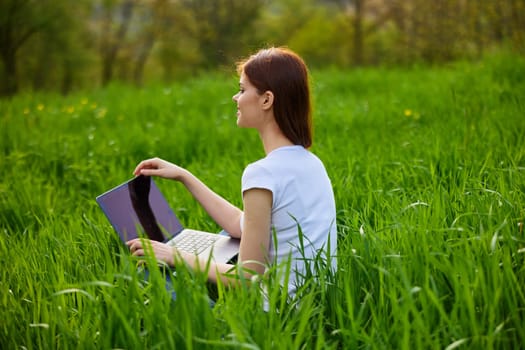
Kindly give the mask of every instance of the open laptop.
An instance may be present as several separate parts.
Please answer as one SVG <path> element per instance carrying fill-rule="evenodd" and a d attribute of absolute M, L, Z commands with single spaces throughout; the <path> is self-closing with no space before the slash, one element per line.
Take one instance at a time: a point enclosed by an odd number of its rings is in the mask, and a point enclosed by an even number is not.
<path fill-rule="evenodd" d="M 235 258 L 239 250 L 239 240 L 228 236 L 184 228 L 169 205 L 152 178 L 140 175 L 98 196 L 96 200 L 123 242 L 139 237 L 146 237 L 152 240 L 161 241 L 185 251 L 194 253 L 207 259 L 211 256 L 213 261 L 226 263 Z"/>

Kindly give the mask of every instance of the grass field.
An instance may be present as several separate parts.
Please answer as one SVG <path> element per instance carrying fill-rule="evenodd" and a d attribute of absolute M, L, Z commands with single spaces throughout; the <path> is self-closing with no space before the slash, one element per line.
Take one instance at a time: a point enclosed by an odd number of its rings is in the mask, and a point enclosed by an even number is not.
<path fill-rule="evenodd" d="M 21 95 L 10 101 L 0 101 L 0 263 L 0 344 L 3 349 L 76 348 L 233 348 L 449 349 L 518 349 L 525 343 L 525 94 L 525 59 L 500 54 L 478 63 L 458 63 L 446 67 L 399 69 L 322 70 L 313 72 L 316 129 L 313 151 L 324 161 L 333 183 L 337 201 L 339 242 L 337 274 L 323 268 L 323 260 L 316 261 L 318 277 L 307 278 L 299 299 L 289 303 L 273 288 L 270 297 L 271 311 L 264 313 L 255 286 L 230 290 L 211 290 L 218 297 L 215 308 L 208 307 L 208 288 L 203 277 L 178 266 L 175 287 L 178 297 L 173 303 L 163 288 L 161 271 L 153 266 L 150 282 L 146 284 L 95 202 L 95 196 L 131 177 L 134 166 L 145 157 L 160 156 L 188 168 L 223 196 L 240 206 L 240 179 L 244 166 L 264 155 L 256 132 L 235 127 L 235 107 L 230 97 L 237 91 L 237 77 L 218 73 L 165 87 L 156 86 L 140 89 L 118 86 L 63 97 L 51 94 Z M 157 181 L 186 226 L 208 230 L 219 229 L 178 183 Z"/>

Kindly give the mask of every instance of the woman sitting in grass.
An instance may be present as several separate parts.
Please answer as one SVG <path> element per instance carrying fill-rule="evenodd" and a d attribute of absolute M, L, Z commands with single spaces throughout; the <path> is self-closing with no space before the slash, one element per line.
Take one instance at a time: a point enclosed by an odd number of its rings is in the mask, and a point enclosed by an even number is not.
<path fill-rule="evenodd" d="M 304 62 L 296 53 L 284 48 L 270 48 L 261 50 L 238 65 L 240 77 L 240 91 L 232 97 L 237 106 L 237 126 L 245 128 L 255 128 L 259 133 L 266 156 L 244 168 L 241 185 L 243 204 L 242 210 L 233 205 L 210 189 L 188 170 L 158 158 L 144 160 L 135 168 L 134 175 L 157 176 L 181 182 L 214 220 L 221 227 L 233 237 L 240 239 L 240 250 L 237 263 L 241 268 L 234 270 L 250 279 L 254 274 L 262 275 L 268 267 L 286 263 L 291 257 L 291 269 L 287 287 L 288 295 L 294 295 L 299 281 L 298 276 L 306 272 L 305 260 L 313 259 L 317 255 L 334 257 L 337 248 L 335 203 L 331 183 L 322 162 L 308 150 L 312 143 L 312 128 L 311 105 L 308 71 Z M 204 269 L 208 262 L 193 254 L 178 250 L 170 245 L 155 241 L 149 241 L 156 258 L 174 267 L 176 259 L 183 259 L 192 269 Z M 213 282 L 220 280 L 226 284 L 234 284 L 239 280 L 231 275 L 234 265 L 211 262 L 208 272 L 208 279 Z M 142 257 L 145 253 L 143 240 L 135 239 L 127 243 L 133 255 Z M 335 268 L 335 258 L 330 260 Z M 324 249 L 324 254 L 318 254 Z"/>

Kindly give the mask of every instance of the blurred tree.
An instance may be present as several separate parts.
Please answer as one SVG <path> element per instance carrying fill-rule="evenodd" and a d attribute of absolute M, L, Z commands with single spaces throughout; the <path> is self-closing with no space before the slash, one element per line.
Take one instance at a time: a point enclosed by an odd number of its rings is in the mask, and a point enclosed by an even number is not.
<path fill-rule="evenodd" d="M 309 21 L 319 13 L 323 14 L 331 11 L 321 5 L 321 10 L 314 0 L 275 0 L 268 6 L 264 7 L 260 17 L 255 25 L 258 29 L 255 33 L 257 41 L 267 44 L 276 46 L 289 45 L 293 37 L 307 25 Z"/>
<path fill-rule="evenodd" d="M 351 42 L 347 39 L 352 29 L 345 15 L 340 13 L 334 13 L 326 9 L 321 8 L 316 10 L 315 14 L 310 17 L 304 25 L 294 31 L 293 34 L 288 41 L 288 45 L 303 57 L 310 67 L 323 67 L 330 65 L 342 67 L 350 65 L 352 59 L 348 54 L 352 49 Z"/>
<path fill-rule="evenodd" d="M 354 65 L 361 65 L 363 62 L 363 49 L 364 51 L 363 42 L 364 44 L 363 32 L 364 12 L 365 0 L 322 0 L 322 2 L 337 4 L 342 12 L 349 18 L 353 28 L 353 35 L 352 39 L 353 47 L 352 54 Z"/>
<path fill-rule="evenodd" d="M 91 41 L 83 21 L 78 21 L 78 18 L 85 18 L 89 13 L 90 8 L 87 1 L 78 1 L 65 0 L 53 2 L 54 12 L 61 15 L 51 22 L 40 31 L 34 35 L 31 41 L 20 50 L 18 61 L 23 67 L 19 76 L 22 84 L 35 90 L 58 89 L 64 94 L 68 93 L 76 84 L 80 84 L 80 76 L 87 64 L 88 51 Z"/>
<path fill-rule="evenodd" d="M 525 46 L 525 1 L 521 0 L 487 0 L 485 6 L 486 16 L 490 24 L 490 32 L 493 40 L 499 43 L 506 43 L 510 44 L 519 51 L 524 52 Z"/>
<path fill-rule="evenodd" d="M 254 36 L 254 24 L 259 17 L 264 0 L 253 0 L 249 1 L 241 0 L 181 0 L 184 7 L 189 10 L 193 17 L 196 26 L 195 39 L 198 43 L 199 50 L 202 55 L 202 66 L 206 68 L 216 67 L 218 65 L 229 64 L 245 51 L 245 46 L 249 45 Z"/>
<path fill-rule="evenodd" d="M 197 30 L 198 24 L 192 13 L 192 11 L 179 1 L 168 1 L 162 11 L 158 11 L 158 43 L 155 57 L 159 62 L 162 69 L 162 75 L 165 81 L 170 81 L 176 77 L 180 76 L 184 76 L 190 73 L 199 65 L 202 60 L 201 54 L 199 52 L 199 45 L 198 41 L 194 39 L 197 35 Z"/>
<path fill-rule="evenodd" d="M 83 43 L 88 40 L 79 41 L 78 38 L 82 33 L 83 22 L 78 20 L 86 13 L 87 0 L 53 0 L 0 0 L 0 54 L 2 66 L 0 89 L 0 95 L 8 96 L 16 93 L 20 88 L 30 87 L 36 90 L 60 87 L 61 92 L 66 93 L 72 88 L 74 77 L 85 55 Z"/>
<path fill-rule="evenodd" d="M 353 30 L 351 39 L 352 47 L 352 63 L 355 65 L 361 65 L 365 63 L 365 56 L 366 39 L 380 30 L 385 24 L 391 20 L 392 16 L 392 8 L 389 1 L 379 0 L 321 0 L 321 3 L 332 3 L 337 5 L 342 13 L 348 18 Z"/>
<path fill-rule="evenodd" d="M 173 16 L 174 12 L 169 0 L 155 0 L 148 6 L 141 9 L 141 14 L 142 18 L 139 22 L 144 23 L 141 38 L 138 42 L 135 48 L 136 56 L 134 60 L 135 64 L 133 70 L 133 80 L 136 85 L 142 85 L 145 65 L 155 43 L 161 36 L 163 31 L 177 20 Z"/>
<path fill-rule="evenodd" d="M 136 4 L 136 0 L 125 0 L 121 1 L 113 0 L 104 0 L 96 6 L 94 10 L 96 27 L 100 40 L 100 51 L 102 68 L 101 71 L 101 82 L 103 86 L 108 84 L 112 80 L 118 53 L 124 44 L 125 37 L 129 28 L 134 8 Z"/>
<path fill-rule="evenodd" d="M 18 59 L 17 55 L 20 49 L 25 45 L 38 33 L 50 28 L 54 21 L 61 20 L 62 14 L 54 6 L 50 6 L 52 1 L 43 0 L 39 1 L 31 0 L 2 0 L 0 3 L 0 56 L 3 66 L 3 76 L 0 86 L 0 94 L 6 96 L 10 96 L 16 93 L 19 88 L 18 71 Z"/>
<path fill-rule="evenodd" d="M 253 24 L 258 17 L 263 0 L 248 1 L 234 0 L 216 0 L 212 1 L 196 0 L 153 0 L 146 2 L 134 0 L 103 0 L 98 3 L 94 10 L 94 29 L 100 39 L 100 49 L 102 70 L 101 81 L 104 86 L 117 75 L 121 80 L 133 80 L 137 85 L 142 83 L 147 60 L 154 51 L 157 55 L 153 58 L 159 60 L 167 75 L 171 75 L 175 65 L 180 70 L 192 71 L 192 67 L 213 68 L 226 63 L 230 64 L 232 59 L 239 56 L 247 42 L 254 37 Z"/>
<path fill-rule="evenodd" d="M 352 50 L 352 40 L 348 40 L 353 30 L 346 14 L 341 11 L 337 4 L 332 1 L 304 0 L 273 0 L 271 5 L 264 8 L 259 21 L 256 25 L 259 29 L 257 33 L 257 41 L 278 46 L 283 45 L 288 46 L 303 56 L 310 66 L 320 67 L 328 65 L 347 66 L 351 60 L 350 54 Z"/>
<path fill-rule="evenodd" d="M 475 58 L 487 51 L 506 46 L 520 53 L 525 53 L 525 0 L 519 0 L 310 0 L 72 0 L 0 0 L 0 95 L 9 96 L 22 89 L 55 89 L 66 93 L 72 89 L 100 82 L 104 85 L 116 78 L 137 84 L 163 76 L 166 81 L 191 74 L 201 69 L 215 69 L 265 45 L 286 45 L 299 52 L 314 66 L 331 65 L 342 66 L 379 63 L 444 62 L 460 58 Z"/>
<path fill-rule="evenodd" d="M 359 65 L 363 64 L 363 20 L 364 6 L 365 0 L 353 0 L 354 18 L 353 24 L 354 30 L 354 43 L 353 58 L 354 64 Z"/>
<path fill-rule="evenodd" d="M 164 80 L 169 81 L 177 77 L 184 76 L 193 71 L 204 62 L 203 55 L 199 50 L 199 40 L 198 29 L 200 25 L 197 21 L 192 10 L 187 7 L 185 3 L 181 1 L 160 0 L 150 1 L 150 4 L 144 9 L 147 13 L 147 20 L 144 19 L 139 21 L 143 33 L 137 37 L 135 42 L 143 47 L 149 47 L 150 53 L 154 53 L 152 60 L 158 63 L 163 70 L 163 76 Z M 134 70 L 134 81 L 138 83 L 137 79 L 140 65 L 140 57 L 138 54 L 135 60 L 137 63 Z M 143 50 L 132 49 L 137 53 Z"/>

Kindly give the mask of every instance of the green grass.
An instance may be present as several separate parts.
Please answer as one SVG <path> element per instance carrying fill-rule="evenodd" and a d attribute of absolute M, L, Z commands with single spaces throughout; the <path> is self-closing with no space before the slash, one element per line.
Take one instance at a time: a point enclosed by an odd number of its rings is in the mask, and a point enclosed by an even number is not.
<path fill-rule="evenodd" d="M 153 86 L 141 90 L 115 85 L 108 88 L 65 97 L 42 94 L 16 96 L 12 101 L 0 101 L 0 265 L 0 343 L 4 349 L 35 348 L 289 348 L 453 349 L 457 348 L 516 349 L 525 344 L 525 193 L 525 60 L 501 54 L 477 63 L 460 63 L 440 68 L 329 70 L 312 72 L 315 101 L 315 140 L 313 150 L 325 163 L 332 180 L 337 201 L 339 242 L 337 274 L 323 268 L 323 258 L 315 262 L 319 276 L 307 278 L 299 300 L 288 304 L 275 287 L 270 294 L 271 311 L 265 314 L 254 286 L 232 290 L 217 289 L 217 305 L 212 309 L 208 307 L 206 278 L 179 266 L 174 286 L 179 296 L 173 303 L 163 288 L 161 270 L 153 268 L 150 283 L 145 282 L 94 201 L 96 195 L 131 177 L 135 164 L 146 157 L 161 156 L 190 169 L 220 194 L 240 206 L 240 178 L 244 166 L 264 155 L 257 135 L 251 130 L 241 130 L 235 126 L 235 107 L 231 99 L 237 88 L 237 78 L 220 74 L 203 77 L 165 87 Z M 158 181 L 185 225 L 206 230 L 219 229 L 180 184 Z"/>

